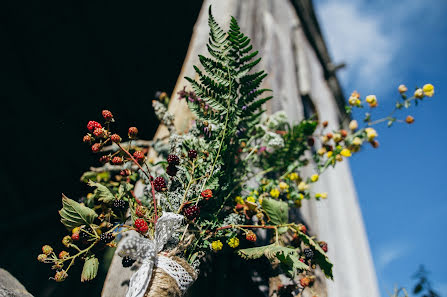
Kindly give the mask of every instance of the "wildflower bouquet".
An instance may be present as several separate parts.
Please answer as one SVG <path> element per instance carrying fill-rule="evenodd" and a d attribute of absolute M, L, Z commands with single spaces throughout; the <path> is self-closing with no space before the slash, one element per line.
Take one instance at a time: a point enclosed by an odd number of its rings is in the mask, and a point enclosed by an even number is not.
<path fill-rule="evenodd" d="M 367 143 L 377 148 L 377 132 L 370 126 L 386 120 L 390 125 L 399 120 L 391 115 L 384 119 L 373 121 L 367 112 L 362 129 L 354 119 L 347 130 L 328 131 L 328 123 L 309 118 L 293 125 L 282 112 L 268 116 L 264 115 L 263 104 L 273 97 L 263 95 L 272 91 L 260 87 L 267 74 L 263 71 L 252 71 L 261 60 L 250 44 L 250 39 L 241 32 L 236 20 L 232 17 L 229 30 L 225 31 L 217 24 L 210 10 L 208 56 L 198 56 L 202 68 L 196 67 L 197 79 L 187 78 L 190 85 L 179 92 L 180 99 L 186 101 L 195 118 L 188 133 L 179 133 L 174 126 L 174 116 L 166 109 L 170 99 L 164 92 L 152 103 L 157 116 L 170 132 L 168 142 L 161 140 L 150 142 L 138 140 L 138 128 L 130 127 L 126 143 L 111 129 L 115 119 L 110 111 L 103 110 L 104 125 L 92 120 L 87 125 L 88 133 L 82 140 L 91 146 L 92 151 L 102 155 L 98 160 L 105 165 L 85 173 L 80 179 L 92 187 L 92 192 L 79 202 L 62 195 L 61 221 L 70 233 L 61 240 L 67 249 L 56 254 L 48 244 L 44 246 L 37 260 L 51 264 L 55 271 L 54 280 L 62 282 L 75 262 L 83 262 L 81 282 L 94 279 L 98 271 L 99 255 L 106 247 L 117 247 L 124 267 L 135 265 L 139 268 L 131 278 L 128 296 L 181 296 L 198 276 L 201 260 L 223 251 L 233 250 L 243 258 L 249 260 L 264 257 L 291 279 L 300 291 L 313 285 L 315 269 L 320 269 L 328 278 L 332 278 L 332 264 L 327 256 L 328 244 L 308 234 L 306 226 L 290 220 L 289 215 L 292 209 L 300 207 L 304 200 L 327 198 L 328 193 L 313 193 L 312 186 L 326 169 L 349 157 Z M 407 99 L 405 86 L 399 86 L 401 97 L 394 110 L 399 110 L 434 94 L 433 86 L 427 85 L 422 89 L 417 89 L 413 97 Z M 349 99 L 348 113 L 354 108 L 363 108 L 359 93 L 354 92 Z M 371 109 L 377 106 L 377 99 L 372 95 L 365 98 Z M 313 167 L 314 174 L 307 176 L 302 175 L 304 167 Z M 268 236 L 261 241 L 257 237 L 261 228 Z M 150 148 L 157 153 L 157 159 L 147 157 Z M 408 116 L 405 122 L 412 123 L 414 119 Z"/>

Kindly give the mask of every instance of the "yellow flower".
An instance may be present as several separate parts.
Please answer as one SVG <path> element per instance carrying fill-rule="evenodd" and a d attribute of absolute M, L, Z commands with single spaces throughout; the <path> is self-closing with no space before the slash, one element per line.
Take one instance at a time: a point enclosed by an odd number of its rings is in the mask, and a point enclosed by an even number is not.
<path fill-rule="evenodd" d="M 423 91 L 426 96 L 431 97 L 434 95 L 434 86 L 431 84 L 425 84 L 423 87 Z"/>
<path fill-rule="evenodd" d="M 305 199 L 304 198 L 304 195 L 301 193 L 298 194 L 298 199 L 301 200 Z"/>
<path fill-rule="evenodd" d="M 342 135 L 339 133 L 334 133 L 333 138 L 336 143 L 340 142 L 342 139 Z"/>
<path fill-rule="evenodd" d="M 337 154 L 335 160 L 339 162 L 341 162 L 343 159 L 343 157 L 339 154 Z"/>
<path fill-rule="evenodd" d="M 249 202 L 254 203 L 256 202 L 256 199 L 252 196 L 249 196 L 245 199 Z"/>
<path fill-rule="evenodd" d="M 423 89 L 419 88 L 417 89 L 416 89 L 414 93 L 414 97 L 418 98 L 420 99 L 424 97 L 424 93 Z"/>
<path fill-rule="evenodd" d="M 334 152 L 330 151 L 328 152 L 327 153 L 327 158 L 331 158 L 333 154 L 333 153 Z"/>
<path fill-rule="evenodd" d="M 277 189 L 275 188 L 270 191 L 270 195 L 274 198 L 278 198 L 280 193 L 281 192 Z"/>
<path fill-rule="evenodd" d="M 301 182 L 300 182 L 298 186 L 298 190 L 302 192 L 308 189 L 308 185 L 303 181 Z"/>
<path fill-rule="evenodd" d="M 353 131 L 357 129 L 358 127 L 358 122 L 356 120 L 352 120 L 349 124 L 349 129 Z"/>
<path fill-rule="evenodd" d="M 239 239 L 236 237 L 232 237 L 234 238 L 230 238 L 228 241 L 228 245 L 233 248 L 235 248 L 239 246 Z"/>
<path fill-rule="evenodd" d="M 350 157 L 351 155 L 351 151 L 349 149 L 345 148 L 339 153 L 343 156 L 346 157 Z"/>
<path fill-rule="evenodd" d="M 321 136 L 321 142 L 323 143 L 327 143 L 329 140 L 329 138 L 325 135 L 323 136 Z"/>
<path fill-rule="evenodd" d="M 262 204 L 263 200 L 262 196 L 261 197 L 260 196 L 258 200 L 259 204 L 263 205 Z"/>
<path fill-rule="evenodd" d="M 401 94 L 406 92 L 408 89 L 405 85 L 401 84 L 400 86 L 399 84 L 398 90 Z"/>
<path fill-rule="evenodd" d="M 279 185 L 280 189 L 283 191 L 288 189 L 289 187 L 289 185 L 284 182 L 280 182 Z"/>
<path fill-rule="evenodd" d="M 323 147 L 319 149 L 317 153 L 322 156 L 323 155 L 326 153 L 326 148 Z"/>
<path fill-rule="evenodd" d="M 368 103 L 370 107 L 376 107 L 377 105 L 377 99 L 375 95 L 368 95 L 366 98 L 366 102 Z"/>
<path fill-rule="evenodd" d="M 244 201 L 241 196 L 237 196 L 236 198 L 235 196 L 235 202 L 239 204 L 244 204 Z"/>
<path fill-rule="evenodd" d="M 302 204 L 301 200 L 297 199 L 299 200 L 295 200 L 294 203 L 295 207 L 301 207 L 302 205 Z"/>
<path fill-rule="evenodd" d="M 312 175 L 310 179 L 311 179 L 312 182 L 314 182 L 318 181 L 319 177 L 319 175 L 317 174 L 313 174 L 315 175 Z"/>
<path fill-rule="evenodd" d="M 211 244 L 211 246 L 212 250 L 217 251 L 222 250 L 223 245 L 221 241 L 219 240 L 215 241 L 214 240 Z"/>
<path fill-rule="evenodd" d="M 289 179 L 293 181 L 298 179 L 298 177 L 299 177 L 297 173 L 294 172 L 289 174 Z"/>
<path fill-rule="evenodd" d="M 369 142 L 370 141 L 374 139 L 374 138 L 378 136 L 378 135 L 375 129 L 368 127 L 370 128 L 366 128 L 365 130 L 367 134 L 367 138 Z"/>
<path fill-rule="evenodd" d="M 363 141 L 358 137 L 355 137 L 352 142 L 352 144 L 358 146 L 362 145 Z"/>
<path fill-rule="evenodd" d="M 361 102 L 359 98 L 360 98 L 360 94 L 355 91 L 351 94 L 351 95 L 348 101 L 351 106 L 360 106 L 361 104 Z"/>
<path fill-rule="evenodd" d="M 321 193 L 316 193 L 315 196 L 318 200 L 318 198 L 326 199 L 327 197 L 327 193 L 325 192 Z"/>
<path fill-rule="evenodd" d="M 250 194 L 259 195 L 259 192 L 256 190 L 255 190 L 250 193 Z"/>

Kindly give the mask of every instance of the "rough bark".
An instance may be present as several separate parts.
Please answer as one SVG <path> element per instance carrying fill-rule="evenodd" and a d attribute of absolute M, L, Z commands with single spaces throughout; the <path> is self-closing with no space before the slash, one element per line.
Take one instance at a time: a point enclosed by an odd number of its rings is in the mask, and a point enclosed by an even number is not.
<path fill-rule="evenodd" d="M 15 278 L 7 271 L 3 269 L 0 268 L 0 296 L 5 297 L 33 297 L 19 281 Z"/>

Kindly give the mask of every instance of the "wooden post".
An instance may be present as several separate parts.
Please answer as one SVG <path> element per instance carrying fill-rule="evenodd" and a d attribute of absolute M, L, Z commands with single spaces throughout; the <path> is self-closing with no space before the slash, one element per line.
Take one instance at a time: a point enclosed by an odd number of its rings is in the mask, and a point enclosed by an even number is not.
<path fill-rule="evenodd" d="M 230 16 L 235 16 L 239 23 L 243 32 L 251 38 L 254 47 L 263 59 L 259 67 L 269 74 L 263 86 L 274 90 L 274 99 L 269 102 L 267 108 L 270 113 L 284 110 L 292 122 L 302 120 L 306 113 L 316 113 L 320 119 L 328 120 L 332 128 L 337 128 L 340 123 L 346 123 L 347 118 L 344 112 L 344 102 L 340 86 L 331 66 L 331 62 L 310 0 L 224 0 L 205 0 L 197 22 L 183 66 L 173 93 L 169 109 L 176 117 L 175 127 L 180 131 L 188 130 L 192 117 L 184 102 L 177 100 L 177 92 L 189 84 L 184 80 L 185 76 L 195 77 L 193 65 L 200 66 L 197 55 L 207 53 L 206 46 L 208 38 L 207 10 L 211 3 L 216 20 L 224 27 L 228 25 Z M 321 273 L 317 275 L 318 279 L 314 293 L 319 296 L 344 297 L 356 296 L 371 297 L 379 297 L 377 283 L 361 215 L 348 163 L 345 161 L 324 174 L 316 186 L 315 191 L 329 192 L 329 198 L 324 201 L 304 201 L 300 216 L 309 224 L 311 232 L 329 243 L 329 256 L 334 263 L 334 281 L 325 281 Z M 115 255 L 103 291 L 102 297 L 125 296 L 131 271 L 122 268 L 119 258 Z M 275 287 L 282 282 L 279 278 L 270 280 L 270 295 L 275 296 Z M 167 134 L 166 128 L 160 126 L 154 138 L 161 138 Z M 219 295 L 212 292 L 206 292 L 210 296 Z M 311 296 L 309 291 L 302 296 Z"/>

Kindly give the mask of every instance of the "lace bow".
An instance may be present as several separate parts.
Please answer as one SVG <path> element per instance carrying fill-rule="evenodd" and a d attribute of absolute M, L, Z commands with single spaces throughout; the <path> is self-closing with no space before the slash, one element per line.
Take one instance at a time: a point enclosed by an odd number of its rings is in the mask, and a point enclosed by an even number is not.
<path fill-rule="evenodd" d="M 139 260 L 142 264 L 140 268 L 131 277 L 129 286 L 126 297 L 143 297 L 147 289 L 151 279 L 154 266 L 160 267 L 176 280 L 181 290 L 185 291 L 189 285 L 193 280 L 187 271 L 180 265 L 171 259 L 158 255 L 175 230 L 179 228 L 184 217 L 181 215 L 168 212 L 164 212 L 157 222 L 155 228 L 155 232 L 153 241 L 144 237 L 133 231 L 128 231 L 132 233 L 123 239 L 118 250 L 119 255 L 124 256 L 128 256 L 135 260 Z"/>

